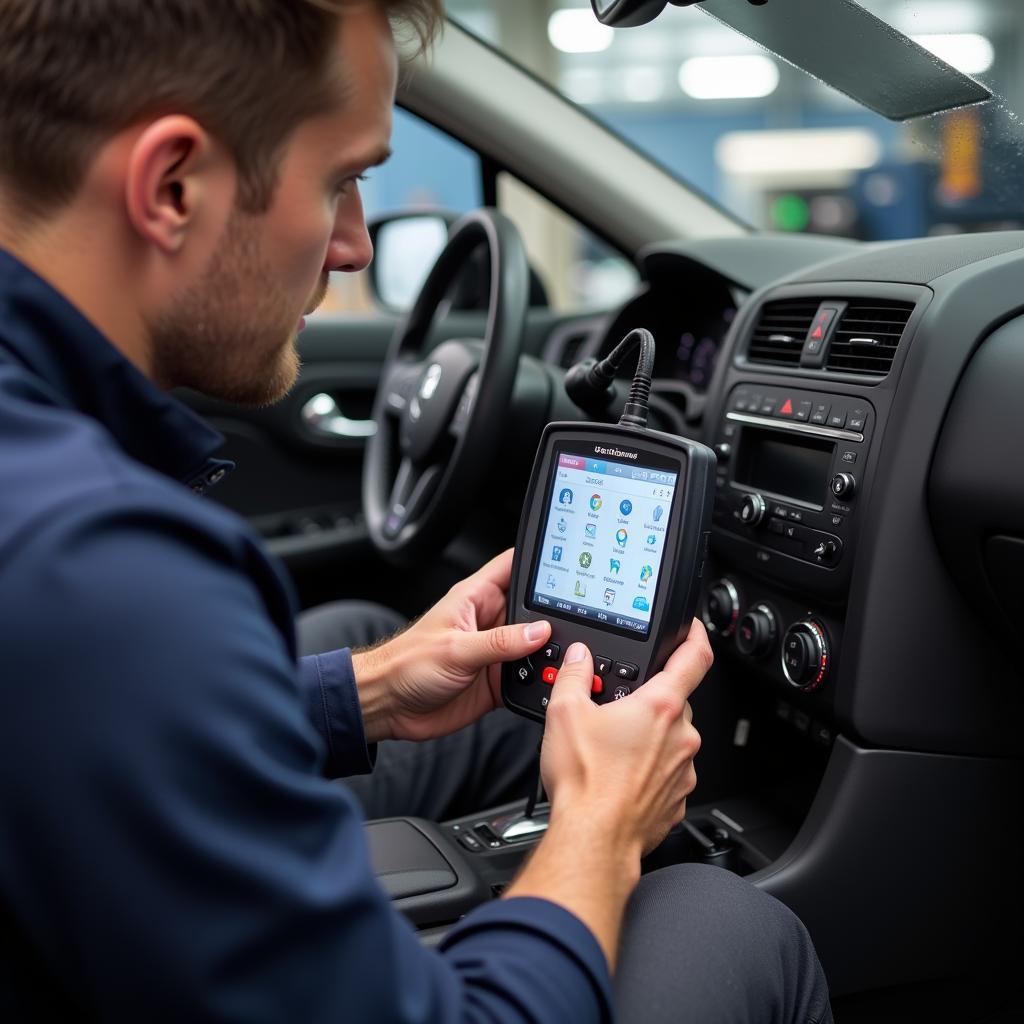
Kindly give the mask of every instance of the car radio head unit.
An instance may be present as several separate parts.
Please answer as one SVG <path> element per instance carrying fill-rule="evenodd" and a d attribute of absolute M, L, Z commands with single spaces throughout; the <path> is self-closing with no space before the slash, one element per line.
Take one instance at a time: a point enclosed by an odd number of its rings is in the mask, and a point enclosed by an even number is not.
<path fill-rule="evenodd" d="M 548 619 L 553 627 L 550 643 L 535 655 L 503 668 L 503 696 L 510 709 L 541 720 L 565 650 L 574 640 L 586 643 L 594 657 L 593 699 L 601 703 L 623 697 L 661 667 L 686 634 L 694 614 L 709 536 L 715 457 L 708 447 L 669 435 L 608 424 L 550 424 L 542 437 L 520 526 L 509 598 L 509 622 Z"/>
<path fill-rule="evenodd" d="M 806 586 L 816 582 L 805 573 L 825 571 L 840 578 L 848 573 L 848 550 L 852 540 L 852 522 L 863 498 L 864 478 L 876 414 L 870 403 L 855 396 L 824 393 L 786 387 L 743 384 L 732 390 L 718 426 L 716 449 L 719 458 L 714 519 L 719 526 L 748 543 L 749 568 L 783 577 Z M 737 549 L 732 552 L 734 558 L 745 554 Z"/>

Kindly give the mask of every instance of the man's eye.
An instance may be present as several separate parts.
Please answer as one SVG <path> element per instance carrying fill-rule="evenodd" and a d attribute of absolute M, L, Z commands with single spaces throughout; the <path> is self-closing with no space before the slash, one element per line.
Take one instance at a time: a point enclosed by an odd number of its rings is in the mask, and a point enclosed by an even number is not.
<path fill-rule="evenodd" d="M 367 180 L 369 176 L 365 174 L 361 174 L 349 177 L 342 180 L 335 186 L 335 190 L 338 195 L 343 195 L 349 192 L 353 186 L 357 186 L 358 184 Z"/>

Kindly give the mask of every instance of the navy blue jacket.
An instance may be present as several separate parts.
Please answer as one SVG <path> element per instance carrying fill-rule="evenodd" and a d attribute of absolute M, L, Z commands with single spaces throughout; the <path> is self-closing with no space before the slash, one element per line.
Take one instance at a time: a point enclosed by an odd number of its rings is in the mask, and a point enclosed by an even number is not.
<path fill-rule="evenodd" d="M 578 919 L 553 903 L 529 898 L 493 902 L 464 918 L 437 952 L 422 948 L 409 924 L 395 912 L 372 874 L 356 802 L 330 778 L 372 770 L 347 650 L 296 661 L 293 600 L 283 574 L 242 520 L 199 495 L 227 466 L 211 458 L 222 439 L 181 404 L 156 389 L 70 303 L 22 264 L 0 251 L 0 1020 L 95 1019 L 115 1021 L 362 1022 L 534 1021 L 583 1023 L 608 1017 L 609 983 L 601 948 Z"/>

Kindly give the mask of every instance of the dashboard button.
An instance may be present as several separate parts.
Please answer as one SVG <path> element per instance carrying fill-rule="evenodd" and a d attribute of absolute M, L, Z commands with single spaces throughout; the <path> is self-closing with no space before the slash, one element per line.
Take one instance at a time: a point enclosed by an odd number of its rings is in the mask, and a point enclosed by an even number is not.
<path fill-rule="evenodd" d="M 770 533 L 781 535 L 784 533 L 785 528 L 785 524 L 783 520 L 774 518 L 768 522 L 768 529 Z"/>
<path fill-rule="evenodd" d="M 847 422 L 848 429 L 859 431 L 863 431 L 866 421 L 866 409 L 858 407 L 851 410 Z"/>
<path fill-rule="evenodd" d="M 628 681 L 633 681 L 637 679 L 638 675 L 638 666 L 629 663 L 617 662 L 614 666 L 613 673 L 616 678 Z"/>
<path fill-rule="evenodd" d="M 603 693 L 604 685 L 603 681 L 600 676 L 594 674 L 592 684 L 592 693 L 597 694 Z"/>
<path fill-rule="evenodd" d="M 761 416 L 770 416 L 774 415 L 778 402 L 777 398 L 771 396 L 767 396 L 761 401 L 760 412 Z"/>
<path fill-rule="evenodd" d="M 788 513 L 788 517 L 791 521 L 799 523 L 803 521 L 804 515 L 803 510 L 794 509 L 790 509 Z"/>
<path fill-rule="evenodd" d="M 549 685 L 553 685 L 558 675 L 558 671 L 554 666 L 549 666 L 544 668 L 541 674 L 541 678 L 544 683 Z"/>
<path fill-rule="evenodd" d="M 827 423 L 831 407 L 829 403 L 815 403 L 813 406 L 810 421 L 815 424 L 824 425 Z"/>
<path fill-rule="evenodd" d="M 809 401 L 800 401 L 796 403 L 794 417 L 798 421 L 807 421 L 810 416 L 813 404 Z"/>
<path fill-rule="evenodd" d="M 844 463 L 850 464 L 854 464 L 857 462 L 858 454 L 856 451 L 842 451 L 841 458 Z"/>
<path fill-rule="evenodd" d="M 466 832 L 458 836 L 458 840 L 465 848 L 474 853 L 483 851 L 483 844 L 472 834 Z"/>
<path fill-rule="evenodd" d="M 597 675 L 602 676 L 607 675 L 613 665 L 611 659 L 601 656 L 597 656 L 594 660 L 594 670 Z"/>
<path fill-rule="evenodd" d="M 832 412 L 828 419 L 828 426 L 839 429 L 846 427 L 846 411 L 841 409 Z"/>

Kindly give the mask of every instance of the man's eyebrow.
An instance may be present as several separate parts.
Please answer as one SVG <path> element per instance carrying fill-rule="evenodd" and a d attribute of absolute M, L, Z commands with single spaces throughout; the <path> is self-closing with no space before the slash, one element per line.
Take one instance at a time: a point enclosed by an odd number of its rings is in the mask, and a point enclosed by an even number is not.
<path fill-rule="evenodd" d="M 392 156 L 393 152 L 390 147 L 385 147 L 372 154 L 364 164 L 367 168 L 379 166 L 385 163 Z"/>

